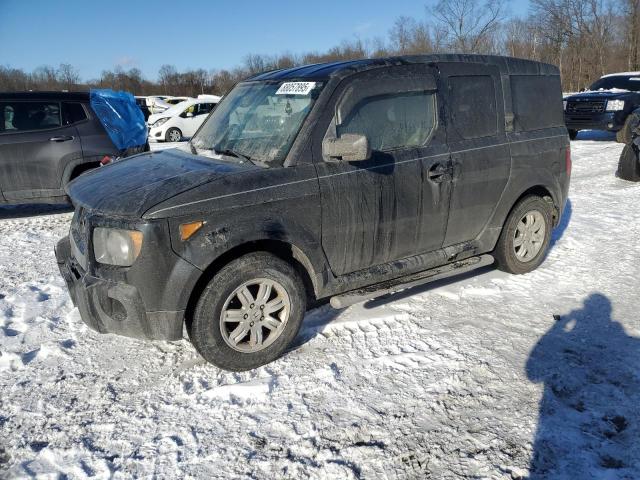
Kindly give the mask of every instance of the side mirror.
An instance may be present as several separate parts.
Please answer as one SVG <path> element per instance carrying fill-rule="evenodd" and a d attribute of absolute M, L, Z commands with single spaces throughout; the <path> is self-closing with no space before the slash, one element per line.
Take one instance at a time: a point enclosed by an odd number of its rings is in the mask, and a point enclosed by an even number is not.
<path fill-rule="evenodd" d="M 347 162 L 364 161 L 371 158 L 371 149 L 368 139 L 365 135 L 357 134 L 344 134 L 339 138 L 327 138 L 323 140 L 322 148 L 323 156 L 328 157 L 335 161 L 340 159 Z"/>

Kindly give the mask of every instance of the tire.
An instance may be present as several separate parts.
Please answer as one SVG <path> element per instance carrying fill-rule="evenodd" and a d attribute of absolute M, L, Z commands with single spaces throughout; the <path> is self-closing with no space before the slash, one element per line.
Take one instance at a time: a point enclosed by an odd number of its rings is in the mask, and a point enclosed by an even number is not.
<path fill-rule="evenodd" d="M 196 305 L 193 316 L 187 324 L 188 335 L 195 348 L 205 360 L 225 370 L 242 371 L 253 369 L 279 358 L 298 334 L 306 309 L 307 296 L 303 282 L 293 266 L 272 254 L 264 252 L 255 252 L 243 256 L 231 262 L 220 270 L 207 285 Z M 272 283 L 269 297 L 261 301 L 260 292 L 267 292 L 259 284 L 268 285 Z M 286 306 L 281 310 L 265 313 L 268 309 L 278 305 L 277 300 Z M 246 286 L 251 296 L 237 295 Z M 223 312 L 228 312 L 224 317 L 234 319 L 222 322 Z M 262 345 L 258 345 L 258 338 L 262 339 Z"/>
<path fill-rule="evenodd" d="M 576 140 L 577 136 L 578 136 L 579 130 L 577 130 L 569 129 L 568 132 L 570 140 Z"/>
<path fill-rule="evenodd" d="M 508 216 L 493 254 L 498 269 L 513 274 L 524 274 L 534 270 L 544 261 L 550 242 L 553 225 L 553 215 L 551 203 L 537 195 L 529 195 L 520 200 L 514 207 Z M 534 229 L 541 223 L 544 228 L 543 235 L 538 228 L 537 236 Z M 529 244 L 528 239 L 534 239 L 539 238 L 539 242 L 533 241 Z M 521 233 L 529 228 L 529 233 L 525 235 Z M 517 234 L 522 245 L 518 246 Z M 535 249 L 529 253 L 528 247 Z M 531 218 L 535 219 L 533 224 Z M 527 223 L 532 227 L 527 227 Z"/>
<path fill-rule="evenodd" d="M 616 133 L 616 141 L 619 143 L 628 145 L 632 144 L 633 140 L 633 135 L 632 131 L 633 127 L 633 123 L 637 123 L 633 117 L 633 113 L 626 118 L 624 125 L 621 130 Z"/>
<path fill-rule="evenodd" d="M 177 142 L 181 140 L 182 138 L 182 133 L 178 128 L 172 127 L 166 131 L 165 136 L 165 141 L 170 142 Z"/>

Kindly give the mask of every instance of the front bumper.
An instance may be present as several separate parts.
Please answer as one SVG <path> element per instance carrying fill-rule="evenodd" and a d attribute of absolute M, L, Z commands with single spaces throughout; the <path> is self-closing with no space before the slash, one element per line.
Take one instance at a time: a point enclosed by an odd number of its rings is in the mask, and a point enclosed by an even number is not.
<path fill-rule="evenodd" d="M 627 113 L 623 112 L 606 112 L 604 113 L 579 114 L 565 113 L 565 122 L 567 129 L 574 130 L 596 130 L 611 131 L 615 132 L 621 129 L 624 125 Z"/>
<path fill-rule="evenodd" d="M 76 260 L 71 252 L 70 237 L 66 237 L 58 242 L 55 251 L 59 269 L 67 285 L 74 305 L 78 307 L 83 322 L 93 329 L 101 333 L 113 333 L 130 337 L 152 340 L 165 340 L 170 341 L 182 339 L 184 310 L 170 311 L 146 311 L 145 304 L 139 291 L 135 286 L 122 282 L 95 277 L 88 274 Z"/>
<path fill-rule="evenodd" d="M 165 141 L 166 129 L 163 125 L 159 127 L 148 127 L 148 137 L 150 140 L 157 141 Z"/>

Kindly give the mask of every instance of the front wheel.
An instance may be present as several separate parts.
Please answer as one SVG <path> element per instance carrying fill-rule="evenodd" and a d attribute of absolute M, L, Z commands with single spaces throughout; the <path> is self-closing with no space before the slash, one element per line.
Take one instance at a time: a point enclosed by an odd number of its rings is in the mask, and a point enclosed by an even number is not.
<path fill-rule="evenodd" d="M 293 266 L 274 255 L 264 252 L 256 252 L 238 258 L 221 269 L 213 278 L 203 292 L 197 304 L 192 319 L 187 323 L 189 337 L 193 345 L 205 360 L 223 369 L 235 371 L 242 371 L 256 368 L 280 357 L 298 333 L 306 310 L 306 293 L 303 282 Z"/>
<path fill-rule="evenodd" d="M 165 135 L 165 140 L 168 142 L 179 142 L 182 138 L 182 132 L 177 128 L 173 127 L 168 129 Z"/>
<path fill-rule="evenodd" d="M 513 208 L 506 221 L 495 249 L 493 253 L 498 269 L 514 274 L 524 274 L 536 269 L 544 259 L 550 243 L 553 220 L 552 205 L 540 196 L 531 195 L 520 200 Z"/>

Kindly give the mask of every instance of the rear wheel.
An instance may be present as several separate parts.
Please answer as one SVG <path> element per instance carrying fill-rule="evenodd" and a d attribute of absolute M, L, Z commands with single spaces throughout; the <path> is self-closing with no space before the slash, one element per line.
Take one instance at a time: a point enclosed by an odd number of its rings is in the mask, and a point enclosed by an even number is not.
<path fill-rule="evenodd" d="M 579 130 L 577 130 L 569 129 L 568 131 L 570 139 L 571 140 L 576 140 L 577 136 L 578 136 Z"/>
<path fill-rule="evenodd" d="M 188 325 L 189 338 L 198 352 L 209 362 L 223 369 L 238 371 L 253 369 L 270 362 L 282 355 L 299 331 L 306 309 L 306 293 L 303 283 L 295 269 L 291 265 L 274 255 L 264 252 L 255 252 L 236 259 L 220 270 L 206 287 L 197 304 L 192 318 Z"/>
<path fill-rule="evenodd" d="M 553 224 L 553 218 L 552 207 L 549 202 L 538 196 L 532 195 L 524 198 L 517 203 L 508 216 L 493 254 L 499 269 L 514 274 L 524 274 L 536 269 L 543 261 L 549 246 Z"/>
<path fill-rule="evenodd" d="M 165 135 L 165 140 L 168 142 L 179 142 L 182 138 L 182 132 L 177 128 L 173 127 L 168 129 Z"/>

